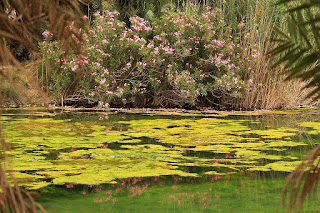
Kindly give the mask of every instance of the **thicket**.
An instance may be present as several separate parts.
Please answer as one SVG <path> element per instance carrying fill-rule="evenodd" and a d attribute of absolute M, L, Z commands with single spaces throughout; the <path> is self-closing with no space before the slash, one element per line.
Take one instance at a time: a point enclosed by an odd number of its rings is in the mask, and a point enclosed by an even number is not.
<path fill-rule="evenodd" d="M 52 92 L 59 103 L 63 103 L 65 99 L 74 95 L 79 95 L 98 102 L 100 106 L 131 107 L 211 107 L 219 109 L 267 109 L 299 106 L 302 102 L 305 95 L 299 91 L 305 85 L 294 81 L 282 82 L 285 78 L 282 74 L 282 68 L 271 69 L 273 63 L 268 54 L 274 47 L 270 40 L 273 35 L 272 27 L 284 28 L 286 19 L 283 17 L 281 8 L 272 6 L 276 1 L 257 0 L 201 1 L 147 1 L 143 0 L 135 1 L 108 0 L 104 1 L 97 0 L 92 4 L 82 7 L 91 25 L 78 31 L 78 26 L 69 25 L 66 29 L 73 33 L 72 39 L 80 44 L 81 54 L 77 51 L 65 51 L 67 45 L 57 41 L 56 37 L 52 37 L 49 29 L 43 33 L 45 42 L 38 43 L 42 51 L 42 62 L 34 72 L 33 76 L 37 76 L 37 80 L 47 92 Z M 215 13 L 217 17 L 207 20 L 203 17 L 211 13 Z M 99 15 L 94 14 L 97 9 L 101 9 Z M 147 29 L 136 29 L 145 25 Z M 183 20 L 176 23 L 171 22 L 179 19 Z M 214 8 L 208 11 L 207 7 Z M 190 28 L 187 32 L 184 27 Z M 118 12 L 114 13 L 116 7 Z"/>
<path fill-rule="evenodd" d="M 107 106 L 111 104 L 124 105 L 128 103 L 134 106 L 165 106 L 182 107 L 188 105 L 192 106 L 217 102 L 217 96 L 226 99 L 237 99 L 247 91 L 250 91 L 252 71 L 251 64 L 255 64 L 255 58 L 259 57 L 259 52 L 254 51 L 249 55 L 240 44 L 239 39 L 234 37 L 226 30 L 226 26 L 219 10 L 212 10 L 208 7 L 206 11 L 199 14 L 195 9 L 184 12 L 166 9 L 161 16 L 148 21 L 138 16 L 130 18 L 130 27 L 127 27 L 125 22 L 119 20 L 117 11 L 97 12 L 93 26 L 88 31 L 81 29 L 73 37 L 85 41 L 81 44 L 81 53 L 73 52 L 63 55 L 61 47 L 65 44 L 52 40 L 50 32 L 44 32 L 45 40 L 40 46 L 49 65 L 53 68 L 51 88 L 61 99 L 75 92 L 81 92 L 86 96 L 99 101 L 99 106 Z M 73 25 L 67 27 L 72 29 Z"/>

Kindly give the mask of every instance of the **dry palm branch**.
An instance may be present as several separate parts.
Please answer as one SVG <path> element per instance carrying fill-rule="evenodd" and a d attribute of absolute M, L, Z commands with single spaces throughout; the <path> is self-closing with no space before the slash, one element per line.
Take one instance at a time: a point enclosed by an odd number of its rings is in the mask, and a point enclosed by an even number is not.
<path fill-rule="evenodd" d="M 29 52 L 38 53 L 39 51 L 37 43 L 42 41 L 40 29 L 47 24 L 55 39 L 64 41 L 66 54 L 70 48 L 75 49 L 79 47 L 71 37 L 72 30 L 65 28 L 73 20 L 76 26 L 80 26 L 85 24 L 82 18 L 82 13 L 80 9 L 79 1 L 67 0 L 2 0 L 0 3 L 0 75 L 6 79 L 10 73 L 4 73 L 2 68 L 8 66 L 14 66 L 19 69 L 22 73 L 36 88 L 40 89 L 32 78 L 32 76 L 19 62 L 14 56 L 7 44 L 10 43 L 23 44 Z M 4 168 L 1 163 L 0 168 L 0 212 L 13 212 L 17 213 L 34 212 L 47 212 L 40 204 L 36 203 L 30 194 L 20 188 L 10 172 L 9 168 Z M 3 157 L 2 161 L 9 163 L 5 152 L 10 149 L 3 136 L 2 130 L 0 125 L 0 145 L 4 151 L 1 154 Z M 1 96 L 0 99 L 1 104 Z"/>
<path fill-rule="evenodd" d="M 280 0 L 277 4 L 286 8 L 287 30 L 274 29 L 278 37 L 273 41 L 277 43 L 276 48 L 271 51 L 271 56 L 279 59 L 273 66 L 282 66 L 288 79 L 299 79 L 307 84 L 304 88 L 310 88 L 311 92 L 307 95 L 315 100 L 320 99 L 320 0 Z M 320 177 L 320 145 L 317 145 L 308 155 L 305 159 L 289 176 L 285 189 L 283 198 L 285 199 L 290 190 L 289 209 L 290 213 L 293 209 L 295 212 L 300 210 L 307 196 L 317 188 Z"/>

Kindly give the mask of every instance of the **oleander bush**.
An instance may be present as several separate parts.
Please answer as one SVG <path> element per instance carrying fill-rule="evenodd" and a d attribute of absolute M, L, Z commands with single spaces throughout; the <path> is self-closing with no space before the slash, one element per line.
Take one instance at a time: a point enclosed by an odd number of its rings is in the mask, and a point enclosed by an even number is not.
<path fill-rule="evenodd" d="M 97 12 L 94 24 L 89 30 L 80 29 L 77 34 L 73 34 L 73 38 L 81 44 L 81 53 L 71 52 L 66 53 L 62 51 L 63 42 L 54 40 L 49 32 L 43 32 L 45 39 L 40 45 L 45 60 L 53 69 L 51 76 L 51 89 L 60 99 L 77 92 L 99 101 L 99 105 L 107 107 L 112 104 L 139 106 L 171 106 L 200 105 L 206 100 L 214 103 L 218 97 L 226 97 L 233 99 L 237 99 L 246 92 L 250 91 L 252 81 L 248 72 L 259 53 L 255 50 L 249 55 L 240 44 L 238 38 L 234 38 L 228 30 L 219 10 L 214 10 L 208 7 L 205 12 L 199 13 L 195 9 L 184 12 L 165 9 L 160 17 L 154 18 L 149 21 L 136 16 L 130 18 L 131 23 L 130 27 L 120 20 L 118 11 Z M 71 31 L 73 27 L 72 22 L 68 27 Z"/>

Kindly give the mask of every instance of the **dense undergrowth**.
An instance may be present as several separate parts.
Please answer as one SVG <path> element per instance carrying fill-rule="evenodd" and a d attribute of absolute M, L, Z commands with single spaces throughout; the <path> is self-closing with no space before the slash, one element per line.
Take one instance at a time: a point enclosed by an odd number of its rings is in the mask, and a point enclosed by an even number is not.
<path fill-rule="evenodd" d="M 195 3 L 190 1 L 172 3 L 163 1 L 161 7 L 152 1 L 143 5 L 132 5 L 130 12 L 115 6 L 114 1 L 106 1 L 99 5 L 100 11 L 88 13 L 83 19 L 88 19 L 92 25 L 82 28 L 72 22 L 66 29 L 73 33 L 72 39 L 79 44 L 79 49 L 66 51 L 67 44 L 57 40 L 49 30 L 44 30 L 43 35 L 44 41 L 38 43 L 41 51 L 41 62 L 31 67 L 35 79 L 48 94 L 53 94 L 56 103 L 66 104 L 71 97 L 82 97 L 102 107 L 181 107 L 185 108 L 208 107 L 219 109 L 268 109 L 296 107 L 308 103 L 303 92 L 299 91 L 305 84 L 293 81 L 285 82 L 280 68 L 274 69 L 270 68 L 273 62 L 268 55 L 273 46 L 270 40 L 273 36 L 272 27 L 281 28 L 285 23 L 281 8 L 273 5 L 276 1 L 249 1 L 233 0 L 229 1 Z M 24 94 L 12 101 L 17 105 L 29 102 Z"/>

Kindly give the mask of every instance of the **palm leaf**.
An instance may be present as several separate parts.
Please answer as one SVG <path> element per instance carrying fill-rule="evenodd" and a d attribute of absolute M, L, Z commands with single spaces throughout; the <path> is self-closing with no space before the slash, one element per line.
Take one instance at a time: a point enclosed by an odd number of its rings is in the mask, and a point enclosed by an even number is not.
<path fill-rule="evenodd" d="M 285 63 L 285 68 L 284 72 L 286 72 L 286 69 L 288 69 L 299 60 L 300 56 L 305 54 L 306 50 L 301 50 L 298 52 L 289 59 L 288 58 L 286 65 Z"/>
<path fill-rule="evenodd" d="M 284 72 L 287 76 L 287 79 L 299 78 L 300 79 L 309 82 L 306 86 L 306 88 L 315 87 L 309 95 L 314 96 L 318 96 L 317 92 L 320 92 L 316 89 L 320 86 L 317 82 L 318 78 L 319 68 L 318 66 L 311 68 L 315 63 L 319 61 L 320 57 L 319 50 L 320 52 L 320 30 L 319 26 L 320 22 L 320 15 L 315 13 L 317 10 L 311 10 L 311 8 L 320 4 L 320 0 L 305 1 L 285 0 L 281 0 L 276 4 L 281 5 L 285 5 L 287 8 L 286 13 L 288 14 L 286 31 L 275 29 L 277 36 L 277 38 L 272 41 L 278 44 L 270 53 L 274 57 L 278 57 L 278 58 L 273 65 L 273 67 L 284 65 Z"/>
<path fill-rule="evenodd" d="M 289 38 L 288 35 L 284 33 L 280 30 L 278 28 L 274 27 L 273 29 L 278 35 L 279 36 L 280 36 L 285 39 L 290 39 Z M 275 41 L 275 39 L 272 40 Z M 287 40 L 283 40 L 285 41 Z"/>
<path fill-rule="evenodd" d="M 287 71 L 289 79 L 290 78 L 295 77 L 300 73 L 302 72 L 307 68 L 317 61 L 318 61 L 319 57 L 319 53 L 317 52 L 315 53 L 311 53 L 307 55 L 298 62 L 293 68 L 285 70 Z"/>
<path fill-rule="evenodd" d="M 318 73 L 320 73 L 320 66 L 319 64 L 317 65 L 312 69 L 308 70 L 307 72 L 301 73 L 299 74 L 301 75 L 297 76 L 303 80 L 311 79 L 314 76 Z"/>
<path fill-rule="evenodd" d="M 317 30 L 316 23 L 320 21 L 320 18 L 319 21 L 315 21 L 311 12 L 309 8 L 307 11 L 308 19 L 310 20 L 309 23 L 310 24 L 313 35 L 318 49 L 320 49 L 320 40 L 319 31 Z"/>
<path fill-rule="evenodd" d="M 284 52 L 291 49 L 294 45 L 295 47 L 295 44 L 291 42 L 287 42 L 287 43 L 281 45 L 277 47 L 271 51 L 270 50 L 270 54 L 271 54 L 275 56 Z"/>
<path fill-rule="evenodd" d="M 291 49 L 287 52 L 286 53 L 286 54 L 273 64 L 273 67 L 275 67 L 279 65 L 284 63 L 284 62 L 289 60 L 293 58 L 296 55 L 297 56 L 301 54 L 299 51 L 299 49 L 300 48 L 296 47 L 292 49 Z"/>
<path fill-rule="evenodd" d="M 291 13 L 294 12 L 302 12 L 300 11 L 306 9 L 310 8 L 311 5 L 307 3 L 305 4 L 303 4 L 301 5 L 287 10 L 287 12 Z"/>
<path fill-rule="evenodd" d="M 310 40 L 309 42 L 309 40 L 308 33 L 303 24 L 300 23 L 303 23 L 298 21 L 300 20 L 296 20 L 294 16 L 294 14 L 290 14 L 291 18 L 289 22 L 288 23 L 289 31 L 291 35 L 295 38 L 295 43 L 301 43 L 302 39 L 305 41 L 309 49 L 310 48 L 312 47 Z M 298 12 L 296 13 L 298 17 L 301 15 L 300 12 Z"/>

